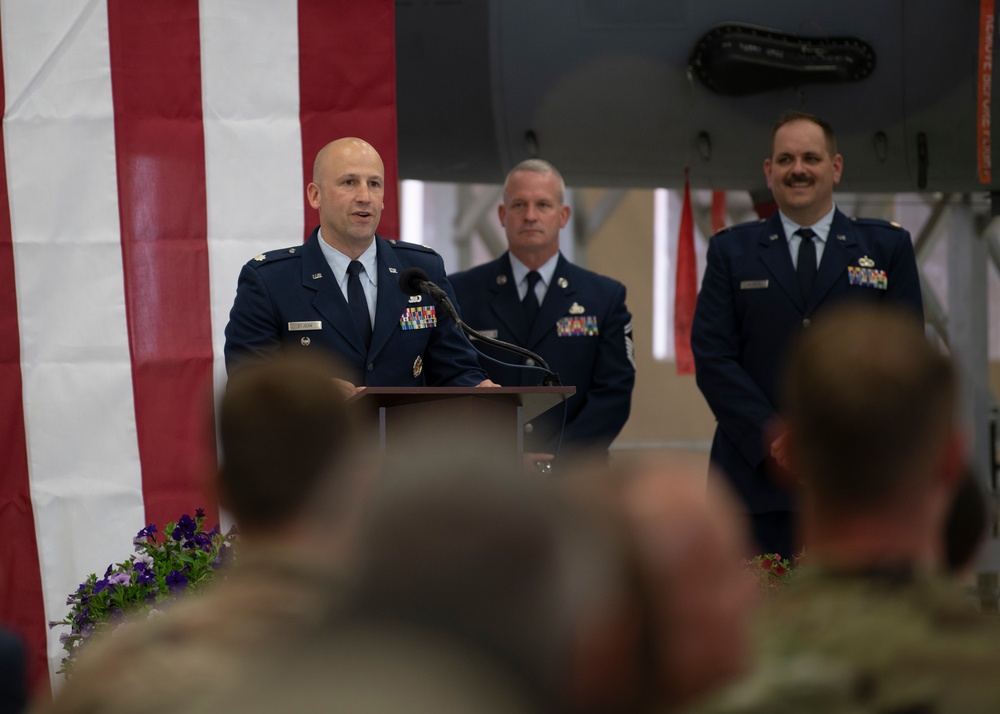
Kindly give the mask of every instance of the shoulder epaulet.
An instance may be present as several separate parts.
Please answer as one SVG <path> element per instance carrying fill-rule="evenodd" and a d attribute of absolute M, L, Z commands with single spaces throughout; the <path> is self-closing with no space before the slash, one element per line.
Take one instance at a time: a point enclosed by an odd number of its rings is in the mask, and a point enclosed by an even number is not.
<path fill-rule="evenodd" d="M 426 253 L 436 254 L 436 251 L 430 247 L 425 245 L 394 239 L 385 239 L 393 248 L 414 250 Z"/>
<path fill-rule="evenodd" d="M 715 234 L 723 234 L 731 231 L 745 228 L 756 227 L 766 222 L 766 218 L 761 218 L 756 220 L 724 227 Z"/>
<path fill-rule="evenodd" d="M 294 246 L 288 248 L 278 249 L 260 254 L 248 261 L 248 265 L 259 267 L 266 264 L 298 256 L 302 253 L 302 246 Z"/>
<path fill-rule="evenodd" d="M 850 217 L 852 222 L 858 225 L 866 225 L 877 226 L 885 228 L 892 228 L 898 230 L 905 230 L 899 223 L 875 218 L 857 217 Z"/>

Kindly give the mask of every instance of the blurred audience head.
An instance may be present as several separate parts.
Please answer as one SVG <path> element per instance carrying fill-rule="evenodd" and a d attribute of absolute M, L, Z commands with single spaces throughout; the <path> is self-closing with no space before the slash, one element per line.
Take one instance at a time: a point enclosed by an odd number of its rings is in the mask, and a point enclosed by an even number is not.
<path fill-rule="evenodd" d="M 956 376 L 951 362 L 926 339 L 922 324 L 911 314 L 892 307 L 849 302 L 820 315 L 793 345 L 786 370 L 784 416 L 788 434 L 789 463 L 801 486 L 803 539 L 807 557 L 817 557 L 839 567 L 920 565 L 934 568 L 941 564 L 945 516 L 962 475 L 964 464 L 962 439 L 956 425 Z"/>
<path fill-rule="evenodd" d="M 230 376 L 218 407 L 218 440 L 221 453 L 219 475 L 220 502 L 232 514 L 243 535 L 273 534 L 302 516 L 321 502 L 327 518 L 334 514 L 328 509 L 347 508 L 347 498 L 319 498 L 339 489 L 346 495 L 349 473 L 353 469 L 357 432 L 343 395 L 330 378 L 339 373 L 337 364 L 318 352 L 306 354 L 282 352 L 241 364 Z"/>
<path fill-rule="evenodd" d="M 791 351 L 786 373 L 785 412 L 794 459 L 806 490 L 830 509 L 850 511 L 878 508 L 930 483 L 940 468 L 955 426 L 956 377 L 949 359 L 938 352 L 925 337 L 921 324 L 910 314 L 893 307 L 846 304 L 821 315 L 808 330 L 803 332 Z"/>
<path fill-rule="evenodd" d="M 681 461 L 654 460 L 635 465 L 624 476 L 622 504 L 634 546 L 648 611 L 646 628 L 650 636 L 648 673 L 652 698 L 671 708 L 687 704 L 742 674 L 750 664 L 749 621 L 758 592 L 743 563 L 749 555 L 750 536 L 746 517 L 727 490 L 713 490 L 711 497 L 707 496 L 703 475 Z"/>
<path fill-rule="evenodd" d="M 557 496 L 544 479 L 526 476 L 515 459 L 496 459 L 488 434 L 471 430 L 463 434 L 448 434 L 448 445 L 419 428 L 387 463 L 371 499 L 359 540 L 357 590 L 347 609 L 349 618 L 430 632 L 477 653 L 510 674 L 539 701 L 557 708 L 567 698 L 568 666 L 577 625 L 622 589 L 620 550 L 585 515 Z"/>

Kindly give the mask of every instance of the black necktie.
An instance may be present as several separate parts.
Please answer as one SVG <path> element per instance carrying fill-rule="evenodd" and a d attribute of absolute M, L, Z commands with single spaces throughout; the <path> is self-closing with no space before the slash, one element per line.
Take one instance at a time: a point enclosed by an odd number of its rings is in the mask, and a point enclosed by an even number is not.
<path fill-rule="evenodd" d="M 539 304 L 535 288 L 541 277 L 537 271 L 530 271 L 527 276 L 528 287 L 524 298 L 522 301 L 526 319 L 529 326 L 533 325 L 535 319 L 539 310 Z"/>
<path fill-rule="evenodd" d="M 807 302 L 817 271 L 816 249 L 813 239 L 817 235 L 811 228 L 801 228 L 795 232 L 801 237 L 797 259 L 797 273 L 803 300 Z"/>
<path fill-rule="evenodd" d="M 366 349 L 370 346 L 372 327 L 366 296 L 360 280 L 359 274 L 363 269 L 362 263 L 355 260 L 350 262 L 347 272 L 349 276 L 348 283 L 348 300 L 354 320 Z"/>

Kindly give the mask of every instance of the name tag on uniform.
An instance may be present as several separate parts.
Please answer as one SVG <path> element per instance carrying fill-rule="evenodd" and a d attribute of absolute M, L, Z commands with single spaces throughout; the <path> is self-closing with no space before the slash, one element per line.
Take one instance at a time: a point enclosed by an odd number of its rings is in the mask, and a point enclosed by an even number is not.
<path fill-rule="evenodd" d="M 303 331 L 322 330 L 322 321 L 299 321 L 297 322 L 288 322 L 288 331 Z"/>
<path fill-rule="evenodd" d="M 498 337 L 498 329 L 478 329 L 477 332 L 484 337 L 488 338 L 497 339 Z M 471 336 L 472 339 L 478 339 L 477 337 Z"/>
<path fill-rule="evenodd" d="M 762 280 L 753 280 L 741 281 L 740 286 L 740 290 L 765 289 L 768 287 L 769 282 L 766 278 Z"/>

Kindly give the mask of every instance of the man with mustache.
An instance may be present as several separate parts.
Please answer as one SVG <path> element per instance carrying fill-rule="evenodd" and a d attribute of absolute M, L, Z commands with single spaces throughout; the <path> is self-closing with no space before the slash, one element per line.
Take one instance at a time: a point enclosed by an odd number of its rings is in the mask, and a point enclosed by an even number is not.
<path fill-rule="evenodd" d="M 919 277 L 910 235 L 896 224 L 879 220 L 848 217 L 834 206 L 833 191 L 841 177 L 844 161 L 837 152 L 834 132 L 828 122 L 807 113 L 795 112 L 784 114 L 773 127 L 771 154 L 764 162 L 764 174 L 780 211 L 769 218 L 725 229 L 711 239 L 707 256 L 707 266 L 696 309 L 691 338 L 697 382 L 718 422 L 711 453 L 712 465 L 731 483 L 751 516 L 754 535 L 761 552 L 791 556 L 798 547 L 794 533 L 795 503 L 783 455 L 784 441 L 774 417 L 778 408 L 778 387 L 788 342 L 798 331 L 808 328 L 817 313 L 848 300 L 900 303 L 923 318 Z"/>

